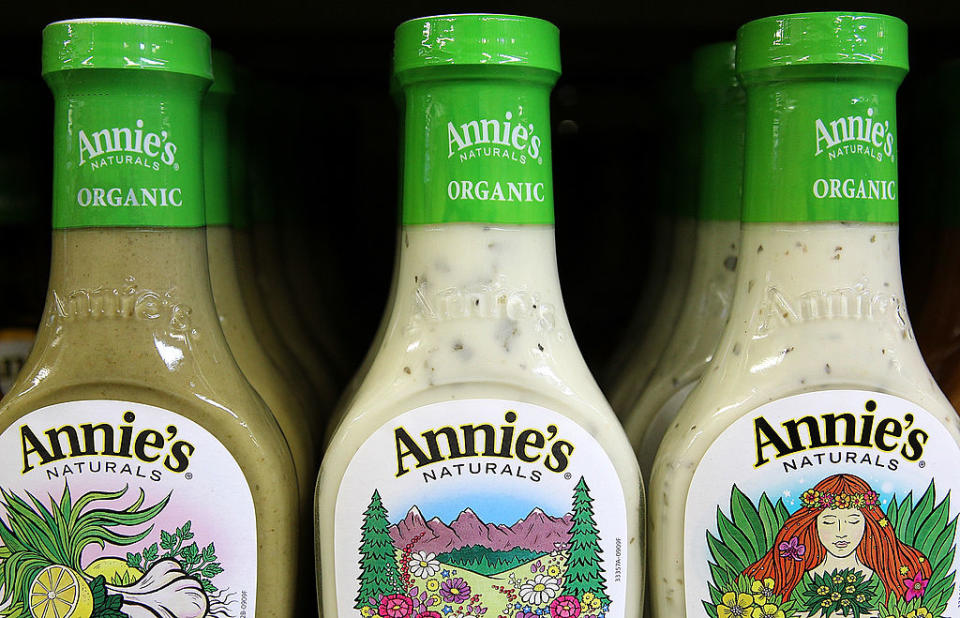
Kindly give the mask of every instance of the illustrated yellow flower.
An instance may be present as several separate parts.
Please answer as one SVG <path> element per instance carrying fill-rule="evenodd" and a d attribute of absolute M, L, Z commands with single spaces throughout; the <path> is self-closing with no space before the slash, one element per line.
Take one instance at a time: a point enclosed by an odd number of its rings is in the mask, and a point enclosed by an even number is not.
<path fill-rule="evenodd" d="M 830 605 L 831 603 L 832 602 L 828 599 L 823 599 L 825 600 L 821 601 L 821 606 L 826 607 Z"/>
<path fill-rule="evenodd" d="M 426 585 L 427 590 L 431 591 L 435 591 L 439 590 L 440 584 L 438 580 L 434 579 L 429 579 L 431 580 L 427 580 Z"/>
<path fill-rule="evenodd" d="M 905 576 L 908 575 L 909 571 L 909 567 L 904 565 L 903 565 L 899 567 L 899 571 L 901 575 Z"/>
<path fill-rule="evenodd" d="M 850 600 L 848 599 L 842 599 L 839 603 L 843 606 L 849 606 L 850 604 Z"/>
<path fill-rule="evenodd" d="M 921 607 L 907 614 L 906 618 L 929 618 L 931 615 L 929 611 L 925 607 Z"/>
<path fill-rule="evenodd" d="M 859 603 L 864 603 L 866 599 L 865 595 L 861 593 L 856 595 L 855 600 Z"/>
<path fill-rule="evenodd" d="M 362 616 L 366 618 L 371 618 L 376 612 L 369 606 L 363 606 L 360 611 Z"/>
<path fill-rule="evenodd" d="M 840 599 L 842 595 L 838 592 L 832 592 L 830 596 L 830 600 L 832 601 L 836 601 Z"/>
<path fill-rule="evenodd" d="M 766 604 L 761 607 L 754 608 L 752 612 L 752 618 L 785 618 L 785 613 L 773 604 Z"/>
<path fill-rule="evenodd" d="M 440 597 L 441 596 L 434 594 L 436 595 L 432 595 L 431 594 L 430 599 L 434 602 L 430 605 L 438 607 L 441 605 L 442 601 Z"/>
<path fill-rule="evenodd" d="M 747 616 L 747 609 L 753 605 L 753 596 L 743 593 L 728 592 L 722 596 L 722 604 L 717 606 L 718 614 L 718 618 L 738 618 Z"/>
<path fill-rule="evenodd" d="M 558 577 L 560 574 L 560 567 L 556 565 L 552 565 L 548 568 L 547 572 L 550 577 Z"/>
<path fill-rule="evenodd" d="M 879 519 L 879 525 L 883 528 L 885 528 L 889 523 L 889 522 L 886 517 Z"/>
<path fill-rule="evenodd" d="M 751 585 L 751 591 L 753 594 L 754 601 L 758 607 L 761 607 L 769 601 L 774 595 L 774 589 L 775 583 L 772 578 L 765 578 L 762 580 L 755 580 Z"/>
<path fill-rule="evenodd" d="M 855 587 L 851 585 L 846 587 L 845 586 L 844 592 L 848 594 L 853 594 L 855 591 Z"/>
<path fill-rule="evenodd" d="M 582 604 L 589 606 L 595 598 L 596 598 L 594 594 L 590 592 L 585 592 L 582 597 Z"/>
<path fill-rule="evenodd" d="M 846 579 L 848 583 L 855 583 L 857 580 L 857 575 L 852 573 L 848 575 Z"/>
<path fill-rule="evenodd" d="M 599 610 L 602 604 L 600 599 L 598 598 L 594 598 L 591 602 L 589 607 L 593 610 Z"/>
<path fill-rule="evenodd" d="M 817 590 L 817 594 L 821 595 L 825 595 L 829 593 L 830 591 L 829 587 L 824 585 L 820 586 Z"/>

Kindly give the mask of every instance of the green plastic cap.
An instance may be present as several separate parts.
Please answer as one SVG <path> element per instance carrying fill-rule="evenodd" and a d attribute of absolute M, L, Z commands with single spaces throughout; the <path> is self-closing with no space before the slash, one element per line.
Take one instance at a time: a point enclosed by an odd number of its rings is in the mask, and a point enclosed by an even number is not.
<path fill-rule="evenodd" d="M 394 74 L 425 67 L 445 66 L 496 65 L 520 66 L 560 73 L 559 30 L 551 23 L 540 19 L 520 16 L 489 14 L 462 14 L 458 15 L 443 15 L 414 19 L 401 24 L 395 32 Z"/>
<path fill-rule="evenodd" d="M 693 58 L 693 81 L 695 90 L 700 93 L 736 88 L 739 86 L 735 68 L 736 54 L 736 47 L 734 42 L 730 41 L 703 46 L 694 51 Z"/>
<path fill-rule="evenodd" d="M 141 69 L 186 74 L 212 80 L 210 40 L 207 34 L 193 27 L 164 22 L 129 19 L 98 18 L 62 21 L 49 24 L 43 31 L 42 62 L 42 75 L 60 71 L 87 69 Z"/>
<path fill-rule="evenodd" d="M 880 14 L 843 12 L 818 12 L 776 16 L 751 21 L 740 28 L 737 34 L 737 68 L 740 75 L 760 70 L 793 66 L 841 65 L 847 64 L 870 65 L 908 70 L 907 25 L 898 18 Z"/>

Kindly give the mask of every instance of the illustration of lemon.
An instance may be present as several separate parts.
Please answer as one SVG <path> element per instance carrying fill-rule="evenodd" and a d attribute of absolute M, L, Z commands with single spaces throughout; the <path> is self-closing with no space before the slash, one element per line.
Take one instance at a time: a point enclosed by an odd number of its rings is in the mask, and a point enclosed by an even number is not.
<path fill-rule="evenodd" d="M 133 583 L 140 579 L 143 575 L 142 571 L 128 565 L 124 560 L 117 558 L 101 558 L 92 563 L 83 570 L 90 580 L 102 574 L 107 584 L 120 585 L 128 585 Z"/>
<path fill-rule="evenodd" d="M 93 600 L 90 588 L 77 572 L 67 567 L 59 565 L 52 565 L 43 569 L 34 579 L 30 585 L 29 603 L 31 615 L 35 618 L 90 618 L 93 610 Z"/>

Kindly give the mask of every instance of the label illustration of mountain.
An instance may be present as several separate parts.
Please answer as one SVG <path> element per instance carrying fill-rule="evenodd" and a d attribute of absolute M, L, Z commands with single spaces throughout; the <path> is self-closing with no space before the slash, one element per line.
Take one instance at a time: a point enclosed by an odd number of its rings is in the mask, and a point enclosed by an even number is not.
<path fill-rule="evenodd" d="M 754 501 L 734 485 L 728 508 L 717 508 L 717 532 L 706 532 L 710 574 L 709 596 L 702 604 L 710 618 L 731 618 L 737 616 L 773 616 L 781 618 L 824 616 L 937 618 L 946 615 L 954 592 L 957 517 L 950 508 L 950 491 L 938 493 L 933 479 L 920 495 L 883 496 L 864 480 L 852 474 L 833 474 L 798 492 L 800 506 L 791 513 L 781 498 L 775 504 L 765 491 Z"/>
<path fill-rule="evenodd" d="M 105 553 L 95 559 L 85 558 L 85 549 L 94 545 L 124 548 L 148 542 L 156 533 L 154 526 L 142 527 L 153 521 L 169 504 L 170 496 L 146 506 L 143 490 L 131 501 L 126 488 L 116 492 L 86 492 L 75 500 L 66 482 L 59 500 L 49 497 L 49 506 L 29 492 L 23 496 L 0 489 L 4 521 L 0 521 L 0 587 L 2 591 L 0 615 L 13 618 L 31 616 L 35 618 L 122 618 L 174 616 L 178 618 L 231 617 L 227 595 L 219 590 L 213 580 L 224 571 L 217 559 L 214 543 L 199 546 L 189 520 L 173 532 L 159 531 L 159 542 L 145 545 L 140 553 L 127 552 L 125 558 Z"/>
<path fill-rule="evenodd" d="M 415 504 L 393 525 L 379 491 L 375 490 L 363 515 L 361 527 L 360 574 L 355 607 L 364 618 L 442 618 L 466 617 L 533 618 L 544 616 L 555 618 L 604 618 L 610 609 L 603 555 L 590 489 L 582 476 L 573 491 L 571 512 L 554 516 L 537 507 L 512 525 L 485 522 L 469 507 L 463 508 L 449 524 L 436 517 L 427 520 Z"/>

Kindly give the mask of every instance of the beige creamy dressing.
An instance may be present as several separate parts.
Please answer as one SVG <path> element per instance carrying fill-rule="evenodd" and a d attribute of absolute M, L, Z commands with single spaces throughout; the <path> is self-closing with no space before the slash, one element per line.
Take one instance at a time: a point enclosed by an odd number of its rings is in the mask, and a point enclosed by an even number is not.
<path fill-rule="evenodd" d="M 373 359 L 330 442 L 316 486 L 318 560 L 334 565 L 335 503 L 346 468 L 368 436 L 396 416 L 420 406 L 454 400 L 485 398 L 521 401 L 546 407 L 572 420 L 603 445 L 616 470 L 626 506 L 627 537 L 623 551 L 630 582 L 643 581 L 642 491 L 635 459 L 618 422 L 586 367 L 572 334 L 562 302 L 556 267 L 553 226 L 490 226 L 479 224 L 449 224 L 440 226 L 410 226 L 403 229 L 395 299 Z M 335 573 L 328 568 L 320 574 L 323 607 L 337 608 Z M 640 587 L 629 585 L 626 594 L 627 617 L 638 618 Z"/>
<path fill-rule="evenodd" d="M 684 538 L 684 511 L 693 474 L 707 449 L 728 426 L 760 405 L 785 396 L 826 389 L 863 389 L 899 396 L 933 413 L 955 440 L 960 440 L 960 421 L 930 375 L 919 352 L 905 311 L 899 267 L 898 227 L 891 224 L 844 223 L 778 224 L 744 224 L 737 290 L 729 324 L 719 344 L 715 358 L 698 387 L 690 395 L 663 441 L 654 466 L 650 490 L 650 571 L 656 583 L 651 599 L 656 616 L 685 616 L 683 545 L 694 540 Z"/>
<path fill-rule="evenodd" d="M 712 358 L 721 334 L 729 317 L 736 278 L 736 267 L 739 253 L 740 221 L 701 220 L 697 228 L 697 240 L 690 281 L 683 306 L 670 340 L 641 396 L 624 419 L 628 437 L 636 449 L 642 472 L 648 480 L 659 443 L 683 402 L 684 396 L 699 380 Z"/>
<path fill-rule="evenodd" d="M 233 228 L 234 249 L 240 288 L 244 305 L 257 338 L 271 360 L 276 364 L 284 378 L 297 390 L 299 399 L 314 402 L 310 409 L 314 414 L 315 422 L 310 425 L 315 444 L 322 445 L 323 430 L 322 414 L 333 403 L 333 393 L 319 393 L 308 377 L 304 369 L 284 343 L 264 304 L 254 276 L 255 264 L 249 230 L 244 228 Z"/>
<path fill-rule="evenodd" d="M 273 321 L 282 340 L 298 361 L 323 399 L 324 405 L 318 409 L 320 419 L 325 422 L 329 419 L 337 389 L 332 379 L 330 371 L 291 300 L 296 290 L 289 286 L 279 259 L 278 229 L 275 223 L 256 223 L 250 228 L 256 265 L 254 273 L 267 313 Z"/>
<path fill-rule="evenodd" d="M 670 270 L 653 318 L 639 341 L 630 342 L 634 347 L 620 375 L 610 392 L 611 405 L 621 419 L 625 418 L 634 404 L 640 396 L 670 339 L 681 310 L 690 276 L 697 237 L 698 220 L 688 217 L 677 217 L 674 224 Z"/>
<path fill-rule="evenodd" d="M 219 327 L 205 265 L 207 261 L 203 229 L 139 229 L 93 228 L 53 232 L 53 258 L 47 304 L 35 347 L 9 395 L 0 403 L 0 433 L 30 411 L 61 402 L 110 399 L 142 403 L 170 410 L 199 424 L 223 444 L 240 466 L 252 494 L 256 516 L 257 548 L 257 616 L 292 616 L 294 608 L 298 524 L 296 480 L 293 461 L 276 421 L 237 367 Z M 132 311 L 123 308 L 118 315 L 116 298 L 134 287 L 133 296 L 142 299 Z M 151 300 L 150 292 L 169 301 L 166 305 Z"/>
<path fill-rule="evenodd" d="M 291 450 L 297 470 L 303 512 L 308 515 L 312 509 L 312 487 L 318 462 L 311 431 L 310 412 L 307 403 L 298 399 L 297 394 L 283 378 L 255 335 L 241 297 L 235 263 L 231 228 L 224 226 L 207 226 L 208 257 L 212 290 L 220 324 L 229 347 L 243 374 L 263 399 L 277 420 Z"/>

